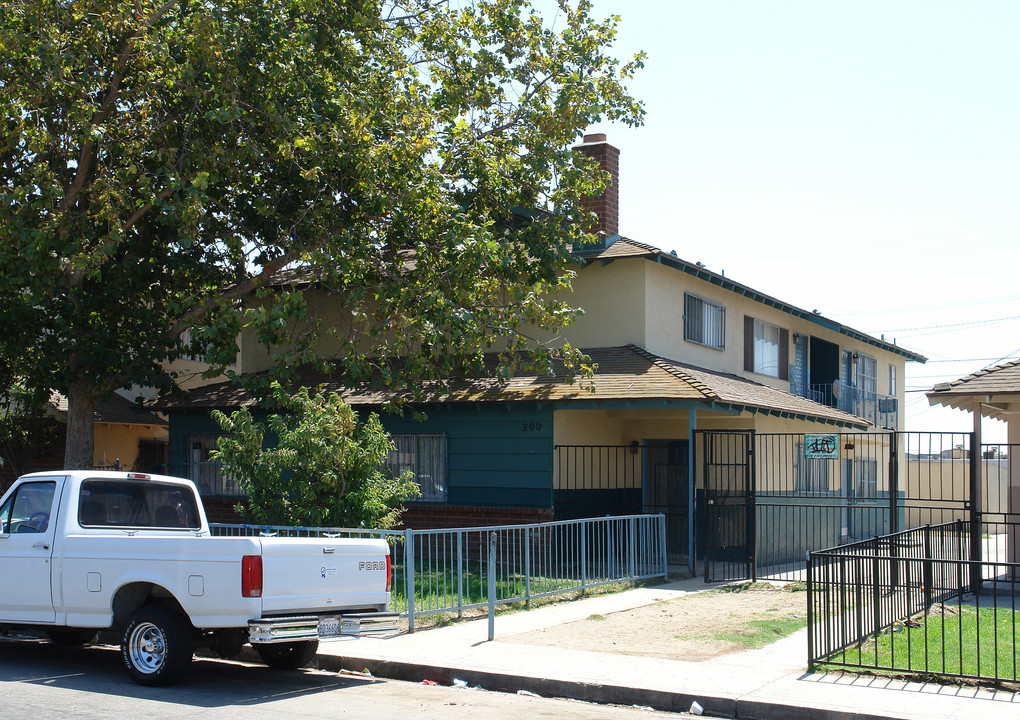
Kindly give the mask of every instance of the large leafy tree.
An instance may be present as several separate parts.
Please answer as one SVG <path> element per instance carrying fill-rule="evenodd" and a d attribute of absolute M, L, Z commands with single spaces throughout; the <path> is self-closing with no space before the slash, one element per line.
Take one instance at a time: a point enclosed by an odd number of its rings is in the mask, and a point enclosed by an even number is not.
<path fill-rule="evenodd" d="M 549 296 L 569 280 L 569 245 L 582 239 L 578 199 L 599 189 L 601 175 L 568 151 L 580 131 L 599 120 L 639 123 L 642 110 L 622 86 L 641 58 L 622 65 L 608 54 L 617 19 L 595 20 L 587 0 L 560 0 L 555 17 L 541 18 L 526 0 L 8 0 L 0 17 L 0 384 L 69 396 L 67 467 L 91 462 L 94 402 L 119 387 L 174 388 L 173 360 L 200 353 L 220 373 L 235 360 L 241 329 L 271 348 L 280 369 L 315 359 L 314 338 L 333 332 L 330 357 L 353 382 L 373 377 L 413 387 L 480 358 L 481 350 L 498 341 L 504 373 L 524 356 L 547 363 L 549 351 L 526 338 L 523 327 L 554 331 L 570 320 L 571 310 Z M 310 283 L 333 294 L 345 320 L 326 328 L 307 291 Z"/>

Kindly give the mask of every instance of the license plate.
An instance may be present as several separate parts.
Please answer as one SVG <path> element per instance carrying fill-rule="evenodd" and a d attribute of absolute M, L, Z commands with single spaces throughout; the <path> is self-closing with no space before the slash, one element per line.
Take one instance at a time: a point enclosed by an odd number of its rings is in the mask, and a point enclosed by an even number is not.
<path fill-rule="evenodd" d="M 339 637 L 341 634 L 341 619 L 337 616 L 327 616 L 325 617 L 320 617 L 318 621 L 318 632 L 320 637 Z"/>

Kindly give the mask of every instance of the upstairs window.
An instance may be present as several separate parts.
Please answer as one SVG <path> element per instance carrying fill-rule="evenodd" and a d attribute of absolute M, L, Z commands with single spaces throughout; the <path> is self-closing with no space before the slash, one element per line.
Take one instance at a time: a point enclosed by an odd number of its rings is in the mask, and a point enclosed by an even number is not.
<path fill-rule="evenodd" d="M 789 331 L 785 329 L 745 315 L 744 342 L 744 367 L 746 371 L 786 380 L 789 376 Z"/>
<path fill-rule="evenodd" d="M 779 370 L 780 327 L 758 320 L 754 320 L 754 372 L 778 377 Z"/>
<path fill-rule="evenodd" d="M 445 502 L 447 498 L 446 473 L 447 467 L 446 435 L 442 434 L 393 434 L 391 438 L 395 446 L 389 453 L 386 463 L 388 470 L 396 478 L 406 470 L 411 470 L 421 490 L 420 502 Z"/>
<path fill-rule="evenodd" d="M 889 388 L 888 395 L 896 397 L 897 393 L 897 381 L 896 366 L 890 364 L 889 369 Z"/>
<path fill-rule="evenodd" d="M 858 388 L 864 393 L 865 397 L 873 399 L 877 392 L 877 362 L 875 358 L 861 353 L 857 357 Z"/>
<path fill-rule="evenodd" d="M 717 349 L 725 349 L 725 307 L 690 294 L 685 294 L 684 321 L 684 340 L 708 346 Z"/>

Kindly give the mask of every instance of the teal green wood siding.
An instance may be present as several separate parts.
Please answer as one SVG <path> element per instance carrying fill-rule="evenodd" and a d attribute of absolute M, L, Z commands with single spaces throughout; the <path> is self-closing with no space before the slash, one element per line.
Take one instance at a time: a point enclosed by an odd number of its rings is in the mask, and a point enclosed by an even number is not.
<path fill-rule="evenodd" d="M 435 405 L 424 409 L 429 420 L 419 423 L 408 415 L 402 418 L 382 415 L 383 424 L 390 433 L 444 433 L 447 438 L 447 503 L 453 505 L 478 505 L 508 507 L 552 507 L 553 473 L 553 411 L 551 406 L 539 407 L 533 404 Z"/>
<path fill-rule="evenodd" d="M 391 433 L 444 433 L 447 439 L 447 503 L 453 505 L 550 508 L 553 502 L 553 409 L 551 405 L 522 404 L 435 405 L 422 409 L 429 418 L 423 422 L 414 421 L 409 411 L 404 417 L 380 414 L 384 427 Z M 169 449 L 170 474 L 187 476 L 187 436 L 194 433 L 217 433 L 221 430 L 205 410 L 176 410 L 170 412 Z"/>

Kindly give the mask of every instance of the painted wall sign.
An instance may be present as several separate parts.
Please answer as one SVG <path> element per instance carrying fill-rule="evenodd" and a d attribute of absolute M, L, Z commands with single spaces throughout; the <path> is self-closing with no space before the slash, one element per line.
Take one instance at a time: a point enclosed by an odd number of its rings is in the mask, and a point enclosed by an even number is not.
<path fill-rule="evenodd" d="M 838 459 L 840 455 L 839 450 L 839 438 L 838 434 L 805 434 L 805 459 Z"/>

